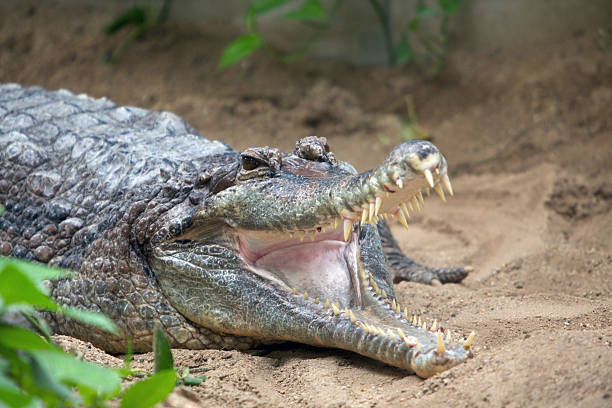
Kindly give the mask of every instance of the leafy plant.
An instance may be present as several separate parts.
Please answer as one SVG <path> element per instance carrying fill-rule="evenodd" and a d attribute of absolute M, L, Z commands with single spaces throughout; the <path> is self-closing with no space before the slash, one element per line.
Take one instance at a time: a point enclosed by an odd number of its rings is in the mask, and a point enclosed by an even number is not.
<path fill-rule="evenodd" d="M 54 343 L 44 322 L 34 310 L 41 310 L 58 313 L 115 334 L 117 328 L 113 322 L 103 315 L 60 305 L 53 301 L 44 291 L 43 281 L 70 277 L 69 272 L 10 258 L 0 257 L 0 406 L 16 407 L 81 406 L 104 407 L 107 400 L 119 396 L 121 389 L 121 378 L 136 373 L 127 367 L 120 369 L 111 369 L 80 360 L 66 353 Z M 164 400 L 176 385 L 176 377 L 168 342 L 159 328 L 155 335 L 155 373 L 147 379 L 133 385 L 123 393 L 121 406 L 126 408 L 149 407 Z M 7 316 L 22 314 L 42 333 L 42 337 L 29 330 L 7 323 Z"/>
<path fill-rule="evenodd" d="M 443 64 L 444 58 L 448 51 L 448 24 L 449 20 L 457 11 L 461 0 L 437 0 L 437 7 L 429 6 L 425 0 L 416 0 L 415 7 L 414 17 L 408 22 L 403 31 L 400 40 L 398 44 L 394 46 L 390 63 L 393 64 L 401 64 L 413 61 L 431 65 L 434 73 L 438 72 Z M 422 22 L 433 18 L 439 18 L 439 31 L 437 35 L 428 35 L 423 32 L 422 27 Z M 376 0 L 369 0 L 375 3 Z"/>
<path fill-rule="evenodd" d="M 171 2 L 168 0 L 150 0 L 143 5 L 131 7 L 118 17 L 105 26 L 104 30 L 107 35 L 113 35 L 124 29 L 131 27 L 128 33 L 119 46 L 109 53 L 105 58 L 106 62 L 117 63 L 129 45 L 137 38 L 141 36 L 146 32 L 162 23 L 167 18 Z"/>
<path fill-rule="evenodd" d="M 257 28 L 257 18 L 290 2 L 290 0 L 252 0 L 246 15 L 246 23 L 247 33 L 233 41 L 225 48 L 218 65 L 219 69 L 223 69 L 239 61 L 264 46 L 274 56 L 284 62 L 290 62 L 300 57 L 307 52 L 310 48 L 319 38 L 323 32 L 329 28 L 332 19 L 343 0 L 335 0 L 328 14 L 320 0 L 304 0 L 300 7 L 284 14 L 284 19 L 299 21 L 316 29 L 294 52 L 287 55 L 282 55 L 266 42 Z"/>
<path fill-rule="evenodd" d="M 399 42 L 394 43 L 391 16 L 391 0 L 368 0 L 379 20 L 384 36 L 389 65 L 397 65 L 409 62 L 431 63 L 435 72 L 439 71 L 448 49 L 448 38 L 447 25 L 450 18 L 456 13 L 461 0 L 437 0 L 436 6 L 431 6 L 424 0 L 416 0 L 414 15 L 402 30 Z M 256 21 L 257 17 L 286 5 L 290 0 L 252 0 L 246 15 L 246 25 L 247 33 L 233 41 L 225 48 L 218 65 L 219 69 L 223 69 L 237 62 L 261 48 L 265 48 L 281 61 L 290 62 L 304 55 L 330 25 L 332 19 L 343 0 L 333 2 L 329 13 L 326 12 L 320 0 L 303 0 L 298 9 L 283 14 L 285 19 L 296 20 L 316 28 L 315 32 L 294 52 L 283 56 L 268 43 L 257 29 Z M 422 29 L 423 21 L 439 17 L 439 35 L 426 35 Z"/>

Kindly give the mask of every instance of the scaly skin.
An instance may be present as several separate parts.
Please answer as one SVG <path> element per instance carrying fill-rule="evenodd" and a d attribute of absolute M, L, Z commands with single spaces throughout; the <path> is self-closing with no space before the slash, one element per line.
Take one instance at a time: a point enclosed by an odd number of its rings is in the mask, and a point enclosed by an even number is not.
<path fill-rule="evenodd" d="M 350 164 L 336 161 L 323 138 L 309 137 L 297 142 L 295 151 L 288 155 L 270 147 L 250 148 L 239 154 L 223 143 L 207 141 L 176 116 L 130 107 L 118 107 L 108 100 L 9 85 L 0 86 L 0 201 L 8 210 L 0 222 L 0 254 L 35 260 L 78 271 L 76 278 L 52 283 L 52 295 L 63 303 L 105 313 L 119 325 L 121 333 L 115 337 L 58 316 L 51 317 L 54 330 L 84 339 L 111 352 L 123 352 L 130 337 L 135 351 L 149 351 L 154 327 L 158 321 L 175 347 L 247 349 L 258 343 L 289 341 L 350 350 L 427 377 L 470 358 L 473 336 L 464 343 L 455 343 L 434 328 L 427 329 L 394 299 L 393 280 L 407 279 L 427 283 L 459 282 L 468 274 L 465 268 L 437 269 L 416 264 L 402 254 L 382 219 L 393 215 L 402 222 L 422 205 L 420 193 L 429 183 L 443 196 L 442 184 L 450 190 L 445 159 L 433 144 L 419 140 L 400 144 L 377 168 L 358 174 Z"/>

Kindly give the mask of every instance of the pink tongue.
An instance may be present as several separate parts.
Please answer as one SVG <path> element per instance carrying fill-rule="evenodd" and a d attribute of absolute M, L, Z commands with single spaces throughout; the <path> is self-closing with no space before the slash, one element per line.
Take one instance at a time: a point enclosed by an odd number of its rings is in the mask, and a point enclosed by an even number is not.
<path fill-rule="evenodd" d="M 255 265 L 271 272 L 278 276 L 290 286 L 302 293 L 306 290 L 311 298 L 319 297 L 323 301 L 328 297 L 332 302 L 337 301 L 344 305 L 352 305 L 352 285 L 351 280 L 344 256 L 345 242 L 331 241 L 319 241 L 311 243 L 302 243 L 298 245 L 282 248 L 269 253 L 256 261 Z"/>

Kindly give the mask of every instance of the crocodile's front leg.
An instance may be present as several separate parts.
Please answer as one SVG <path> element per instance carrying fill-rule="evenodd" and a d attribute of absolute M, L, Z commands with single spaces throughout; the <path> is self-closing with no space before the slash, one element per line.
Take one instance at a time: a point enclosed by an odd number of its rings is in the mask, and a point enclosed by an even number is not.
<path fill-rule="evenodd" d="M 427 284 L 437 285 L 443 283 L 457 283 L 462 281 L 472 269 L 471 267 L 451 267 L 445 268 L 425 266 L 413 261 L 404 254 L 392 234 L 389 227 L 386 222 L 379 222 L 377 226 L 386 260 L 395 283 L 404 280 Z"/>

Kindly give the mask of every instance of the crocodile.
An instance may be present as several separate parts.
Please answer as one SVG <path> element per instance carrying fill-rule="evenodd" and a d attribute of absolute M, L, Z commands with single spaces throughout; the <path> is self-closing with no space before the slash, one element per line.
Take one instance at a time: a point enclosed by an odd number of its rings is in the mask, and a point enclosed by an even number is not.
<path fill-rule="evenodd" d="M 131 106 L 118 106 L 109 99 L 10 84 L 0 85 L 0 201 L 6 212 L 0 219 L 0 255 L 29 259 L 78 272 L 73 277 L 49 283 L 50 294 L 61 303 L 106 314 L 119 325 L 119 334 L 110 334 L 59 315 L 49 317 L 52 330 L 83 339 L 111 353 L 123 353 L 129 340 L 137 353 L 150 350 L 155 327 L 161 327 L 173 347 L 193 349 L 217 348 L 247 350 L 259 345 L 290 341 L 317 346 L 350 350 L 426 378 L 473 357 L 473 334 L 454 342 L 450 332 L 413 314 L 396 299 L 393 283 L 405 279 L 431 285 L 463 280 L 470 267 L 438 268 L 421 265 L 404 256 L 385 221 L 392 217 L 408 228 L 408 218 L 424 205 L 423 194 L 433 189 L 444 199 L 452 190 L 444 156 L 428 141 L 407 141 L 394 148 L 379 166 L 359 174 L 351 164 L 336 159 L 325 138 L 310 136 L 297 141 L 295 150 L 288 154 L 271 147 L 252 147 L 238 153 L 225 143 L 204 138 L 178 116 L 168 112 L 154 112 Z"/>

